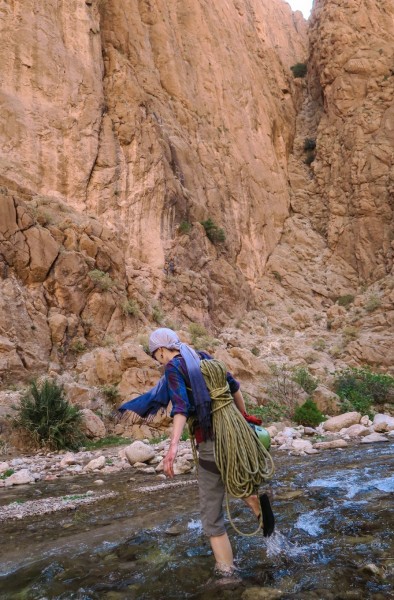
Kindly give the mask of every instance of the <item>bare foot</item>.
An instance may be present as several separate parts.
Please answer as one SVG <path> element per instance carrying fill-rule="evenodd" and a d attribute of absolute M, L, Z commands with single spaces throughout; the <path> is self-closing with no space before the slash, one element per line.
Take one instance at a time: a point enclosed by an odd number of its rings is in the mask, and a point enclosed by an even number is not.
<path fill-rule="evenodd" d="M 257 495 L 253 495 L 246 498 L 243 498 L 243 500 L 251 510 L 252 510 L 256 517 L 259 517 L 261 511 L 259 499 Z"/>

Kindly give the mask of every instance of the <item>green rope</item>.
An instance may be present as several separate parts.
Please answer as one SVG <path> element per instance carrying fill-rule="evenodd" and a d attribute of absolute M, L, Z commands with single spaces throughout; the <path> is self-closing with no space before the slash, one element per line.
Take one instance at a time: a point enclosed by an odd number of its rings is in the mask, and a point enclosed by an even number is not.
<path fill-rule="evenodd" d="M 274 472 L 274 465 L 271 455 L 261 443 L 254 432 L 235 405 L 226 379 L 227 373 L 226 366 L 219 360 L 202 360 L 200 364 L 212 401 L 212 410 L 213 428 L 215 436 L 215 460 L 226 489 L 226 503 L 229 520 L 233 528 L 241 535 L 250 536 L 255 535 L 262 527 L 262 514 L 257 530 L 251 533 L 245 533 L 238 530 L 230 516 L 228 494 L 236 498 L 246 498 L 256 493 L 261 483 L 271 478 Z"/>

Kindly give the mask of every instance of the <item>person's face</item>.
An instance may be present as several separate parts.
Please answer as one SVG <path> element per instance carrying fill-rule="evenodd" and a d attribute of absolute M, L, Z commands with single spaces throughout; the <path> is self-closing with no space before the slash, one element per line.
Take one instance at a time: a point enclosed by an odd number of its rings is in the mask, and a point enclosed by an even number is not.
<path fill-rule="evenodd" d="M 152 357 L 161 365 L 162 365 L 166 364 L 167 360 L 166 362 L 164 354 L 164 350 L 163 348 L 159 348 L 152 353 Z"/>

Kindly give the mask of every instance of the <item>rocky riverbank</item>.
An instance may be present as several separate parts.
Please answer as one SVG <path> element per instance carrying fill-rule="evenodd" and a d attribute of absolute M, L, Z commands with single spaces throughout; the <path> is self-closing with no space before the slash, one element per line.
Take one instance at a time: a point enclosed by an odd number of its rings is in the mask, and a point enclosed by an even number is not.
<path fill-rule="evenodd" d="M 49 481 L 61 478 L 94 473 L 101 477 L 107 474 L 119 472 L 128 469 L 165 479 L 162 461 L 168 449 L 169 439 L 151 445 L 146 441 L 134 441 L 127 446 L 116 446 L 93 451 L 82 450 L 78 452 L 41 452 L 0 462 L 0 487 L 28 484 L 33 484 L 38 481 Z M 386 414 L 376 414 L 372 422 L 368 417 L 356 412 L 349 412 L 328 419 L 317 427 L 292 426 L 285 422 L 276 423 L 266 427 L 271 436 L 273 448 L 295 455 L 315 454 L 329 449 L 346 448 L 349 444 L 383 442 L 394 438 L 394 418 Z M 189 441 L 181 441 L 174 469 L 176 475 L 190 472 L 194 469 L 193 457 Z M 98 478 L 95 483 L 99 485 L 104 481 Z"/>

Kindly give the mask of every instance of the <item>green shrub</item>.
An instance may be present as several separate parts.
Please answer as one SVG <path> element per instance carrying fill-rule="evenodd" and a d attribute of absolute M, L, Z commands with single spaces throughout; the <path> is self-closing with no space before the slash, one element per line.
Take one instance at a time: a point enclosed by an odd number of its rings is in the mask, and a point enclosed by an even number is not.
<path fill-rule="evenodd" d="M 307 65 L 304 63 L 297 63 L 289 68 L 292 71 L 294 78 L 302 78 L 306 76 L 307 72 Z"/>
<path fill-rule="evenodd" d="M 78 340 L 78 339 L 73 341 L 70 345 L 70 351 L 75 354 L 81 354 L 86 351 L 86 343 L 82 340 Z"/>
<path fill-rule="evenodd" d="M 337 302 L 337 304 L 346 308 L 351 304 L 353 303 L 355 297 L 353 296 L 355 295 L 348 294 L 346 295 L 345 295 L 338 297 Z"/>
<path fill-rule="evenodd" d="M 39 446 L 44 446 L 54 450 L 59 450 L 65 448 L 76 450 L 81 446 L 85 439 L 80 429 L 82 417 L 80 411 L 65 399 L 63 388 L 47 378 L 40 386 L 34 381 L 20 402 L 20 406 L 14 409 L 17 413 L 13 420 L 13 425 L 25 431 L 34 443 Z"/>
<path fill-rule="evenodd" d="M 87 274 L 93 282 L 102 290 L 106 291 L 113 287 L 115 283 L 111 278 L 108 273 L 102 271 L 97 269 L 94 269 Z"/>
<path fill-rule="evenodd" d="M 198 323 L 190 323 L 189 326 L 189 332 L 191 335 L 191 341 L 192 345 L 195 345 L 199 343 L 200 338 L 202 338 L 208 336 L 208 332 L 204 326 Z"/>
<path fill-rule="evenodd" d="M 3 480 L 11 476 L 15 472 L 14 469 L 10 469 L 12 468 L 8 469 L 3 473 L 0 476 L 0 480 Z"/>
<path fill-rule="evenodd" d="M 224 230 L 220 228 L 209 218 L 205 221 L 200 222 L 204 228 L 208 238 L 213 244 L 222 243 L 226 240 Z"/>
<path fill-rule="evenodd" d="M 320 424 L 325 419 L 322 413 L 318 408 L 316 404 L 312 399 L 308 398 L 302 405 L 297 407 L 294 414 L 294 419 L 297 423 L 305 426 L 309 426 L 314 427 Z"/>
<path fill-rule="evenodd" d="M 129 315 L 132 316 L 138 316 L 140 311 L 137 302 L 133 299 L 129 299 L 131 300 L 126 300 L 122 302 L 121 307 L 122 311 L 125 316 Z"/>
<path fill-rule="evenodd" d="M 273 400 L 269 400 L 268 402 L 263 405 L 259 405 L 257 406 L 246 401 L 246 408 L 248 413 L 256 416 L 262 419 L 264 426 L 264 423 L 282 420 L 287 414 L 286 407 L 280 404 Z M 243 393 L 243 394 L 245 398 L 245 393 Z"/>
<path fill-rule="evenodd" d="M 164 314 L 160 306 L 156 304 L 156 305 L 153 306 L 152 311 L 152 317 L 154 321 L 158 324 L 160 324 L 162 323 L 164 318 Z"/>
<path fill-rule="evenodd" d="M 375 295 L 371 295 L 367 301 L 365 305 L 365 310 L 368 312 L 372 312 L 381 306 L 381 301 L 379 297 Z"/>
<path fill-rule="evenodd" d="M 256 357 L 260 355 L 260 349 L 258 347 L 254 346 L 251 350 L 251 352 L 255 357 L 256 355 Z"/>
<path fill-rule="evenodd" d="M 371 409 L 372 403 L 372 398 L 364 393 L 357 390 L 351 390 L 347 395 L 341 402 L 341 408 L 342 412 L 350 412 L 355 411 L 359 412 L 363 415 L 373 416 L 373 413 Z"/>
<path fill-rule="evenodd" d="M 190 222 L 186 221 L 182 221 L 179 226 L 178 229 L 179 233 L 183 234 L 187 234 L 191 231 L 192 227 L 192 225 Z"/>
<path fill-rule="evenodd" d="M 316 147 L 316 139 L 312 138 L 306 138 L 304 142 L 304 146 L 303 147 L 304 151 L 314 150 Z"/>
<path fill-rule="evenodd" d="M 293 379 L 307 394 L 312 394 L 318 386 L 319 383 L 317 379 L 310 375 L 308 369 L 303 368 L 299 368 L 294 371 Z"/>
<path fill-rule="evenodd" d="M 394 377 L 384 374 L 374 373 L 366 368 L 348 368 L 335 373 L 334 390 L 342 400 L 354 400 L 363 397 L 369 398 L 372 403 L 379 404 L 383 404 L 390 399 L 394 388 Z"/>
<path fill-rule="evenodd" d="M 108 384 L 101 386 L 100 389 L 102 393 L 105 397 L 108 400 L 112 402 L 116 402 L 119 398 L 120 395 L 116 385 Z"/>
<path fill-rule="evenodd" d="M 285 416 L 291 418 L 297 405 L 302 396 L 300 385 L 294 380 L 294 371 L 289 365 L 283 364 L 282 365 L 270 364 L 271 378 L 268 384 L 268 393 L 271 399 L 270 409 L 274 411 L 275 407 L 277 407 L 277 411 L 282 413 L 281 417 Z"/>

